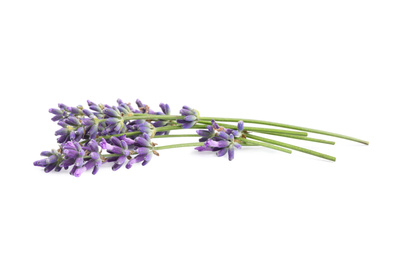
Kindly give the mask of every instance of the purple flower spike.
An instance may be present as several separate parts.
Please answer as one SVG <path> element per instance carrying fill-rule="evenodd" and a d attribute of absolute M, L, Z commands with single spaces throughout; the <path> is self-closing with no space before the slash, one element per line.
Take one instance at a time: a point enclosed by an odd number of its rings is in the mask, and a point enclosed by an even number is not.
<path fill-rule="evenodd" d="M 127 127 L 121 114 L 121 113 L 118 108 L 114 107 L 109 107 L 111 108 L 105 108 L 103 111 L 106 117 L 106 126 L 104 130 L 103 130 L 101 134 L 103 135 L 112 134 L 118 134 L 123 133 L 127 131 Z"/>
<path fill-rule="evenodd" d="M 182 125 L 182 128 L 190 128 L 194 126 L 197 122 L 199 117 L 200 116 L 198 111 L 187 106 L 182 106 L 184 107 L 180 110 L 180 114 L 186 118 L 182 119 L 178 119 L 177 122 L 178 123 Z"/>
<path fill-rule="evenodd" d="M 103 139 L 100 143 L 100 146 L 104 149 L 106 149 L 108 153 L 115 155 L 115 156 L 110 157 L 106 160 L 109 162 L 114 162 L 116 163 L 112 166 L 112 170 L 116 171 L 116 170 L 120 169 L 126 160 L 126 158 L 130 155 L 130 151 L 127 144 L 124 140 L 121 140 L 116 137 L 112 137 L 109 142 L 109 143 Z"/>
<path fill-rule="evenodd" d="M 61 166 L 67 169 L 68 167 L 73 165 L 73 167 L 69 174 L 79 177 L 84 170 L 85 172 L 85 169 L 79 169 L 83 167 L 84 161 L 85 151 L 78 142 L 73 141 L 69 141 L 62 147 L 63 149 L 63 153 L 65 157 L 66 160 L 61 163 Z"/>
<path fill-rule="evenodd" d="M 39 160 L 34 162 L 34 166 L 44 167 L 44 171 L 47 172 L 49 172 L 53 170 L 57 171 L 57 172 L 61 170 L 61 168 L 60 164 L 63 160 L 62 154 L 56 151 L 57 150 L 53 150 L 51 151 L 45 151 L 41 153 L 41 156 L 46 156 L 47 158 Z"/>
<path fill-rule="evenodd" d="M 170 108 L 168 104 L 160 103 L 160 105 L 159 105 L 162 111 L 163 112 L 158 112 L 154 114 L 158 115 L 170 115 Z M 157 120 L 159 121 L 155 121 L 153 124 L 154 127 L 161 127 L 168 126 L 171 121 L 169 120 Z M 169 133 L 169 131 L 165 131 L 163 132 L 156 132 L 155 136 L 156 135 L 168 135 Z"/>
<path fill-rule="evenodd" d="M 242 132 L 244 128 L 244 122 L 243 121 L 239 121 L 237 126 L 237 130 L 240 132 Z"/>
<path fill-rule="evenodd" d="M 195 149 L 199 151 L 214 151 L 218 157 L 222 157 L 228 153 L 228 157 L 230 161 L 234 159 L 234 148 L 241 149 L 242 147 L 235 138 L 234 133 L 239 131 L 227 131 L 230 130 L 219 126 L 213 119 L 212 122 L 212 126 L 208 127 L 208 131 L 204 130 L 198 130 L 197 133 L 204 137 L 199 140 L 207 138 L 203 146 L 196 147 Z M 243 127 L 243 122 L 238 124 L 240 130 L 242 131 Z M 218 133 L 215 132 L 217 129 Z"/>
<path fill-rule="evenodd" d="M 137 156 L 136 156 L 127 163 L 126 166 L 127 169 L 130 169 L 134 163 L 137 163 L 142 162 L 143 167 L 144 166 L 149 163 L 149 162 L 152 158 L 152 156 L 155 152 L 158 155 L 154 150 L 154 145 L 151 141 L 150 137 L 146 134 L 142 134 L 144 135 L 135 139 L 135 144 Z"/>
<path fill-rule="evenodd" d="M 215 131 L 211 125 L 207 125 L 207 130 L 196 130 L 196 133 L 202 137 L 199 140 L 199 142 L 204 142 L 208 140 L 210 138 L 214 137 L 216 135 Z"/>
<path fill-rule="evenodd" d="M 135 113 L 150 114 L 154 114 L 156 113 L 152 110 L 150 108 L 148 105 L 144 104 L 138 99 L 136 101 L 137 107 L 138 105 L 139 110 L 136 110 Z"/>

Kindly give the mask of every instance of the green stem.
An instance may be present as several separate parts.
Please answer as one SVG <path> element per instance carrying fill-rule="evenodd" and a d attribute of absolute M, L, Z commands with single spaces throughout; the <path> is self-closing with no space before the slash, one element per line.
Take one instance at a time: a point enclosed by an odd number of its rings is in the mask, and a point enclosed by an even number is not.
<path fill-rule="evenodd" d="M 334 141 L 330 141 L 321 139 L 306 137 L 302 136 L 290 135 L 286 134 L 282 134 L 270 133 L 270 135 L 274 135 L 284 137 L 295 139 L 297 139 L 301 140 L 314 142 L 327 144 L 334 145 L 335 143 Z"/>
<path fill-rule="evenodd" d="M 174 148 L 189 147 L 202 146 L 205 144 L 202 142 L 196 142 L 194 143 L 187 143 L 177 144 L 161 146 L 158 146 L 153 149 L 157 150 L 161 150 Z"/>
<path fill-rule="evenodd" d="M 294 150 L 309 154 L 315 156 L 329 160 L 334 161 L 336 161 L 336 158 L 332 156 L 321 153 L 315 151 L 300 147 L 285 143 L 274 140 L 261 137 L 249 134 L 245 134 L 245 136 L 250 138 L 268 143 L 284 147 Z"/>
<path fill-rule="evenodd" d="M 268 134 L 272 133 L 285 134 L 292 135 L 305 136 L 309 135 L 306 132 L 294 131 L 278 129 L 270 128 L 247 127 L 246 127 L 244 127 L 244 130 L 247 131 L 251 131 L 263 133 L 268 133 Z M 237 128 L 237 126 L 226 124 L 220 123 L 220 126 L 227 128 L 236 130 Z M 211 125 L 211 123 L 212 122 L 208 121 L 199 120 L 198 123 L 209 125 Z"/>
<path fill-rule="evenodd" d="M 368 145 L 370 143 L 367 141 L 348 136 L 330 132 L 314 129 L 297 126 L 267 121 L 259 120 L 248 119 L 236 118 L 231 118 L 209 117 L 200 117 L 199 120 L 205 120 L 210 121 L 214 119 L 215 121 L 230 122 L 237 122 L 242 120 L 243 122 L 248 123 L 252 123 L 266 125 L 274 126 L 279 127 L 291 129 L 304 131 L 314 133 L 326 135 L 340 138 L 348 140 L 357 142 Z"/>
<path fill-rule="evenodd" d="M 260 142 L 249 140 L 242 138 L 242 141 L 249 145 L 260 146 L 266 147 L 269 148 L 280 151 L 291 154 L 292 152 L 291 150 L 283 148 L 277 146 L 262 142 Z"/>
<path fill-rule="evenodd" d="M 157 135 L 152 138 L 163 138 L 178 137 L 197 137 L 201 138 L 199 137 L 202 137 L 196 134 L 181 134 L 183 135 L 177 134 L 179 135 Z"/>

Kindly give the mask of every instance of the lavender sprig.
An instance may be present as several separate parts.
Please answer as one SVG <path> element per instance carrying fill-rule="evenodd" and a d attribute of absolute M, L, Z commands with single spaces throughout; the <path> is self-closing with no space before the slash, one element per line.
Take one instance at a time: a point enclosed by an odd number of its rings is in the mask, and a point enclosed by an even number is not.
<path fill-rule="evenodd" d="M 194 126 L 197 122 L 198 121 L 198 117 L 200 116 L 198 111 L 187 106 L 182 106 L 184 107 L 180 110 L 180 114 L 185 117 L 183 118 L 185 119 L 179 119 L 178 118 L 177 123 L 181 124 L 183 128 L 190 128 Z"/>
<path fill-rule="evenodd" d="M 240 149 L 243 147 L 240 144 L 240 140 L 234 138 L 240 136 L 244 126 L 243 122 L 241 120 L 238 124 L 238 130 L 227 129 L 219 126 L 213 119 L 211 128 L 208 125 L 208 131 L 202 130 L 198 130 L 197 133 L 203 137 L 199 141 L 206 140 L 203 146 L 196 147 L 195 149 L 199 151 L 199 152 L 204 151 L 211 151 L 216 152 L 217 157 L 222 157 L 228 153 L 228 157 L 231 162 L 234 158 L 235 148 Z"/>

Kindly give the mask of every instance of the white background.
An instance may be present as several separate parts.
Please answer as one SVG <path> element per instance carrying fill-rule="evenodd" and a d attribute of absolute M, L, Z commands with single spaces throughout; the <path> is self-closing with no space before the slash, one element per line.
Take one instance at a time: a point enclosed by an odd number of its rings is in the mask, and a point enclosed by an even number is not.
<path fill-rule="evenodd" d="M 15 1 L 2 1 L 0 5 L 0 60 L 1 110 L 0 253 L 2 259 L 403 259 L 402 101 L 403 39 L 402 1 L 350 1 Z M 134 103 L 137 97 L 157 111 L 159 102 L 169 103 L 175 115 L 183 104 L 199 109 L 202 116 L 219 116 L 261 119 L 327 130 L 370 140 L 368 146 L 329 137 L 321 137 L 337 141 L 335 146 L 292 140 L 288 142 L 337 156 L 337 162 L 333 163 L 297 152 L 290 155 L 263 148 L 246 148 L 237 152 L 234 161 L 196 152 L 191 148 L 161 151 L 146 168 L 136 164 L 132 169 L 113 172 L 105 165 L 95 177 L 88 172 L 76 179 L 65 172 L 47 174 L 32 165 L 42 151 L 57 147 L 54 132 L 57 128 L 47 110 L 61 102 L 70 105 L 85 105 L 87 99 L 100 103 L 114 104 L 117 98 Z M 183 138 L 158 140 L 159 144 L 196 141 Z"/>

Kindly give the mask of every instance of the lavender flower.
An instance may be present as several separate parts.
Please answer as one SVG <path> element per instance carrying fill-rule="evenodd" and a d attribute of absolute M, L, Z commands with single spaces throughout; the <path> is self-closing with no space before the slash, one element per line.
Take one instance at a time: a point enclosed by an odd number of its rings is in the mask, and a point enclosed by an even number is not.
<path fill-rule="evenodd" d="M 73 166 L 72 171 L 71 169 L 70 174 L 79 177 L 86 169 L 87 168 L 83 167 L 84 161 L 85 151 L 78 142 L 74 141 L 69 141 L 62 146 L 63 152 L 65 159 L 61 164 L 60 166 L 65 168 L 66 169 L 70 167 L 71 166 Z"/>
<path fill-rule="evenodd" d="M 135 110 L 135 113 L 150 114 L 154 114 L 156 113 L 152 110 L 150 108 L 148 105 L 144 104 L 138 99 L 137 98 L 136 103 L 137 105 L 139 110 Z"/>
<path fill-rule="evenodd" d="M 99 120 L 90 110 L 84 109 L 83 112 L 87 117 L 82 119 L 82 124 L 86 126 L 86 135 L 90 138 L 88 139 L 92 139 L 96 138 L 97 135 L 99 130 Z"/>
<path fill-rule="evenodd" d="M 199 139 L 199 142 L 204 142 L 213 137 L 217 134 L 216 133 L 212 125 L 207 125 L 207 130 L 196 130 L 197 134 L 203 137 Z"/>
<path fill-rule="evenodd" d="M 98 172 L 99 168 L 102 164 L 102 160 L 101 160 L 98 147 L 98 143 L 94 140 L 90 140 L 87 144 L 87 145 L 82 148 L 85 150 L 88 154 L 89 152 L 90 159 L 86 161 L 86 162 L 83 167 L 85 167 L 86 170 L 89 170 L 93 168 L 92 174 L 94 175 Z"/>
<path fill-rule="evenodd" d="M 168 104 L 160 103 L 160 105 L 159 105 L 162 111 L 163 112 L 158 112 L 155 114 L 160 115 L 170 115 L 170 108 Z M 168 126 L 171 121 L 169 120 L 157 120 L 159 121 L 155 121 L 153 124 L 154 127 L 161 127 Z M 157 132 L 156 135 L 168 135 L 170 131 L 164 131 L 162 132 Z"/>
<path fill-rule="evenodd" d="M 130 169 L 134 163 L 137 163 L 142 162 L 143 167 L 144 166 L 149 163 L 152 158 L 153 153 L 154 154 L 158 155 L 158 154 L 154 149 L 154 145 L 151 141 L 151 139 L 148 134 L 143 134 L 143 136 L 140 136 L 135 138 L 135 142 L 134 144 L 136 148 L 135 150 L 137 154 L 137 155 L 126 164 L 126 169 Z"/>
<path fill-rule="evenodd" d="M 109 144 L 104 138 L 99 144 L 102 149 L 106 149 L 108 153 L 115 155 L 116 156 L 107 157 L 106 161 L 109 162 L 115 162 L 111 169 L 115 171 L 121 168 L 121 166 L 125 163 L 126 159 L 130 154 L 130 151 L 128 145 L 124 140 L 120 140 L 116 137 L 112 137 Z"/>
<path fill-rule="evenodd" d="M 64 159 L 62 159 L 62 154 L 55 150 L 50 150 L 52 151 L 45 151 L 40 154 L 41 156 L 45 156 L 48 158 L 44 159 L 38 160 L 33 163 L 34 165 L 35 166 L 44 167 L 44 171 L 47 172 L 49 172 L 53 170 L 57 171 L 57 172 L 61 170 L 60 162 Z"/>
<path fill-rule="evenodd" d="M 84 127 L 82 126 L 80 121 L 75 117 L 68 117 L 68 118 L 58 122 L 58 125 L 63 127 L 62 128 L 56 131 L 55 134 L 56 136 L 60 136 L 57 141 L 59 143 L 64 143 L 70 141 L 80 141 L 84 135 Z"/>
<path fill-rule="evenodd" d="M 235 138 L 234 134 L 238 136 L 242 132 L 243 128 L 243 123 L 241 120 L 238 124 L 238 130 L 224 129 L 226 128 L 221 127 L 212 119 L 212 127 L 207 129 L 209 131 L 203 130 L 198 130 L 197 133 L 202 136 L 203 136 L 200 140 L 207 138 L 203 146 L 196 147 L 195 149 L 199 151 L 214 151 L 218 157 L 222 157 L 228 153 L 228 157 L 230 161 L 234 159 L 234 148 L 241 149 L 242 147 Z M 218 133 L 215 132 L 217 129 Z"/>
<path fill-rule="evenodd" d="M 93 102 L 89 100 L 87 100 L 87 103 L 90 109 L 95 116 L 100 119 L 104 118 L 104 115 L 102 111 L 105 107 L 102 105 L 98 105 Z"/>
<path fill-rule="evenodd" d="M 114 107 L 104 108 L 103 113 L 105 114 L 107 127 L 106 128 L 102 134 L 117 134 L 126 132 L 127 128 L 124 122 L 124 118 L 122 117 L 121 113 L 118 108 Z"/>
<path fill-rule="evenodd" d="M 180 110 L 180 114 L 186 118 L 182 119 L 178 119 L 177 122 L 178 123 L 182 125 L 182 128 L 190 128 L 194 126 L 197 122 L 198 121 L 199 113 L 198 111 L 187 106 L 182 106 L 184 107 Z"/>

